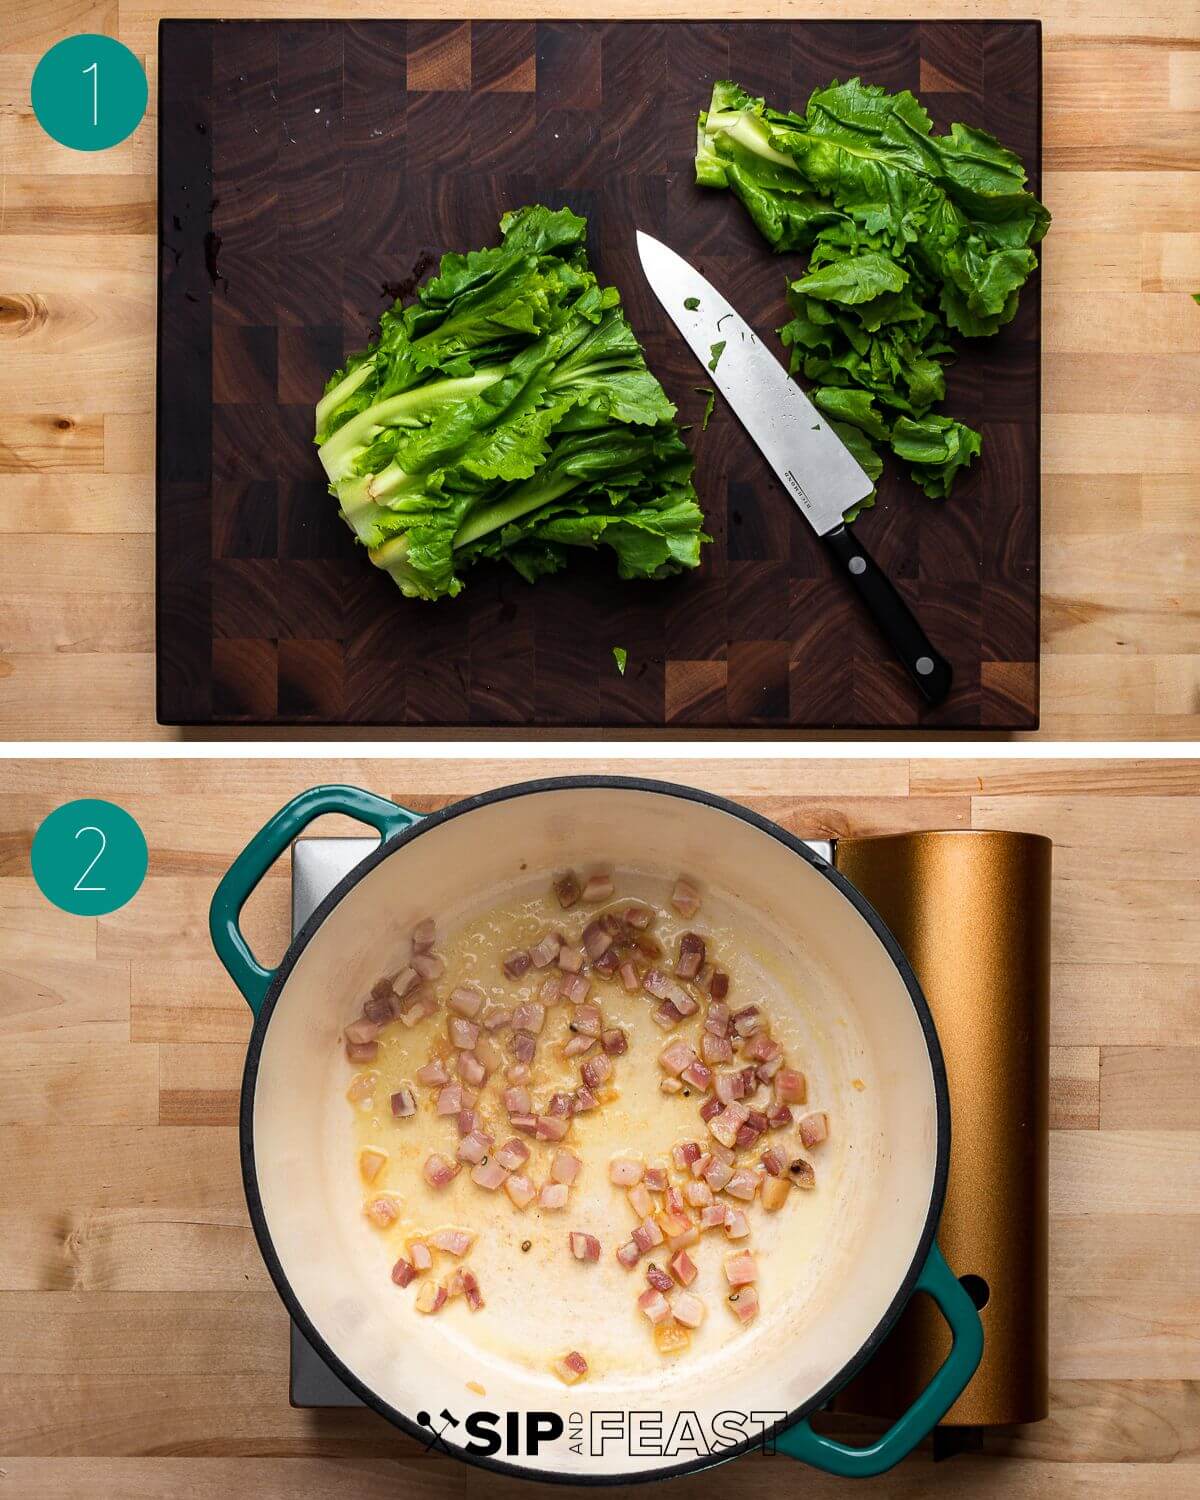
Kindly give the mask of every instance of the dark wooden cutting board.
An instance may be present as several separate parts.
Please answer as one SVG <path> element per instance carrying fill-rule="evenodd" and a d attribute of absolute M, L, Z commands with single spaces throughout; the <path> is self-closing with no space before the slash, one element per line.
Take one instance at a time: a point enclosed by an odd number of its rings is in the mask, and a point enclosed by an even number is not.
<path fill-rule="evenodd" d="M 731 195 L 701 191 L 691 180 L 695 118 L 716 79 L 730 76 L 776 103 L 802 107 L 813 87 L 851 76 L 917 92 L 940 130 L 957 118 L 986 128 L 1019 153 L 1040 187 L 1040 29 L 1036 23 L 700 22 L 163 22 L 160 29 L 160 299 L 158 389 L 158 714 L 163 723 L 582 727 L 1031 728 L 1037 725 L 1039 481 L 1039 285 L 1033 278 L 1012 326 L 968 351 L 950 375 L 947 411 L 983 429 L 984 455 L 947 503 L 928 501 L 889 463 L 877 506 L 857 524 L 955 669 L 956 689 L 943 706 L 927 712 L 805 524 L 723 403 L 701 433 L 704 376 L 641 278 L 633 230 L 644 227 L 693 261 L 770 340 L 785 317 L 785 274 L 801 261 L 770 254 Z M 409 602 L 367 560 L 337 516 L 312 446 L 313 406 L 327 374 L 364 341 L 389 299 L 410 292 L 442 252 L 493 244 L 503 211 L 536 200 L 586 213 L 596 273 L 618 286 L 654 369 L 692 428 L 699 491 L 715 541 L 698 573 L 657 584 L 619 583 L 606 553 L 531 587 L 504 569 L 474 570 L 457 601 Z M 629 652 L 626 676 L 615 670 L 613 646 Z"/>

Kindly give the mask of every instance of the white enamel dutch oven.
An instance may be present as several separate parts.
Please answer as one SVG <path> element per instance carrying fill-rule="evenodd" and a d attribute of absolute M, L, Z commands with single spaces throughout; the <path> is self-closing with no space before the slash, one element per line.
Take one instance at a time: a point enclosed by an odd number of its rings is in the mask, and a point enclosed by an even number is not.
<path fill-rule="evenodd" d="M 680 785 L 584 776 L 503 787 L 423 818 L 358 788 L 321 786 L 296 797 L 255 836 L 220 884 L 211 911 L 215 949 L 255 1013 L 240 1108 L 242 1165 L 251 1220 L 268 1269 L 290 1314 L 318 1353 L 362 1400 L 403 1430 L 466 1459 L 534 1479 L 625 1483 L 695 1470 L 762 1444 L 842 1475 L 879 1474 L 908 1453 L 944 1415 L 973 1374 L 983 1349 L 979 1315 L 934 1245 L 949 1157 L 949 1105 L 943 1063 L 931 1016 L 909 965 L 877 915 L 836 870 L 784 830 L 740 806 Z M 772 1016 L 798 1043 L 835 1124 L 814 1192 L 763 1223 L 762 1313 L 743 1329 L 717 1305 L 698 1344 L 681 1359 L 661 1359 L 643 1331 L 623 1323 L 641 1279 L 615 1265 L 616 1220 L 591 1278 L 561 1250 L 567 1224 L 527 1225 L 535 1258 L 505 1263 L 512 1232 L 481 1236 L 487 1321 L 455 1302 L 438 1317 L 422 1317 L 388 1277 L 386 1253 L 362 1216 L 344 1095 L 350 1072 L 339 1040 L 374 979 L 396 968 L 401 943 L 419 919 L 435 913 L 443 926 L 532 879 L 544 885 L 555 870 L 605 865 L 663 896 L 679 872 L 697 878 L 705 891 L 703 918 L 736 933 L 748 952 L 746 980 L 763 991 Z M 855 1449 L 814 1433 L 807 1420 L 867 1362 L 917 1289 L 933 1295 L 952 1330 L 952 1353 L 917 1402 L 875 1443 Z M 272 972 L 255 960 L 238 927 L 241 908 L 267 869 L 311 820 L 329 811 L 352 815 L 380 831 L 380 846 L 329 894 Z M 548 1365 L 572 1328 L 570 1347 L 612 1349 L 582 1384 L 564 1388 Z M 579 1213 L 605 1215 L 603 1167 L 579 1201 Z M 469 1413 L 495 1414 L 496 1446 Z M 544 1436 L 529 1441 L 528 1413 Z"/>

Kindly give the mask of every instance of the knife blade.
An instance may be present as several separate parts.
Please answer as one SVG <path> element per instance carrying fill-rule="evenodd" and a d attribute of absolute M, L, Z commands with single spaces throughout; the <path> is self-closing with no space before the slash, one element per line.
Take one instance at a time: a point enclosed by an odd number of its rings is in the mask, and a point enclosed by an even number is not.
<path fill-rule="evenodd" d="M 654 238 L 638 230 L 637 243 L 645 275 L 656 296 L 789 493 L 820 536 L 842 523 L 845 512 L 872 492 L 873 483 L 781 363 L 722 295 L 682 257 Z M 713 349 L 722 343 L 723 347 L 714 360 Z"/>
<path fill-rule="evenodd" d="M 845 512 L 872 492 L 873 483 L 794 379 L 734 308 L 689 262 L 655 238 L 638 229 L 635 239 L 646 279 L 667 314 L 810 525 L 827 544 L 925 699 L 933 705 L 946 697 L 953 679 L 950 664 L 938 653 L 900 595 L 844 521 Z"/>

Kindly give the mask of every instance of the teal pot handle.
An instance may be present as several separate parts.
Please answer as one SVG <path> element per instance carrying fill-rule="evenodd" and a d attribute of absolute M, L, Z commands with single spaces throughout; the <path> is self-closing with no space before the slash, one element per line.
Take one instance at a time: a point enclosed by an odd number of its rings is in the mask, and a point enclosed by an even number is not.
<path fill-rule="evenodd" d="M 283 851 L 315 818 L 328 813 L 342 813 L 377 829 L 383 842 L 416 822 L 421 816 L 363 789 L 347 785 L 325 785 L 305 790 L 276 812 L 246 846 L 219 883 L 210 907 L 210 934 L 218 956 L 256 1016 L 276 972 L 261 965 L 251 951 L 239 926 L 242 909 L 261 879 Z"/>
<path fill-rule="evenodd" d="M 974 1304 L 946 1263 L 936 1243 L 931 1248 L 913 1291 L 927 1293 L 935 1300 L 953 1335 L 951 1351 L 924 1391 L 893 1425 L 870 1446 L 853 1447 L 815 1433 L 805 1417 L 776 1438 L 776 1449 L 821 1470 L 844 1477 L 869 1477 L 885 1472 L 906 1457 L 938 1423 L 960 1395 L 978 1367 L 983 1351 L 983 1327 Z"/>

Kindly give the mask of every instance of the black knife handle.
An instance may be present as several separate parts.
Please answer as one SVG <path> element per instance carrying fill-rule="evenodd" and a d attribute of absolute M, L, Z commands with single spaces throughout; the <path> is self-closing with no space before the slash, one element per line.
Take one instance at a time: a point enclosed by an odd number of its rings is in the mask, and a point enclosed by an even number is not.
<path fill-rule="evenodd" d="M 822 536 L 869 610 L 880 630 L 928 703 L 934 705 L 943 701 L 950 691 L 953 675 L 951 665 L 933 646 L 909 608 L 886 574 L 882 572 L 865 547 L 845 524 Z"/>

